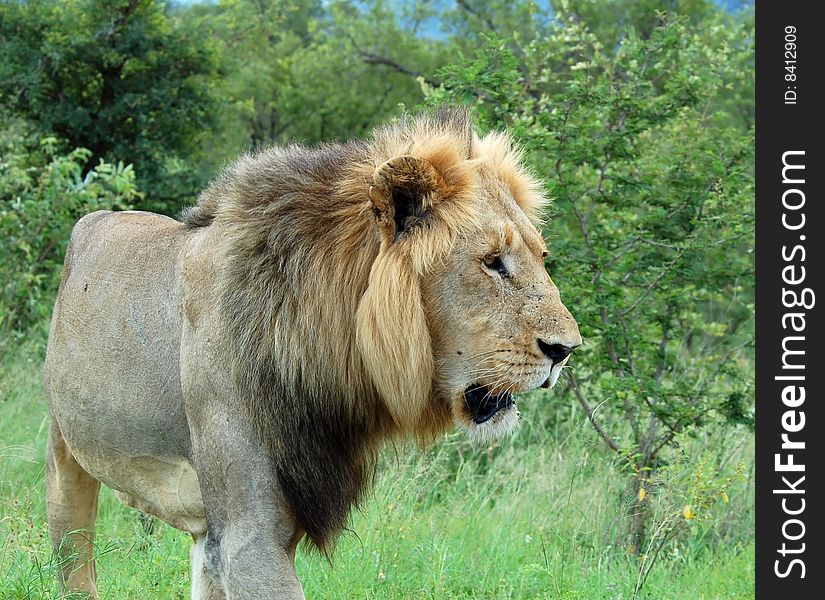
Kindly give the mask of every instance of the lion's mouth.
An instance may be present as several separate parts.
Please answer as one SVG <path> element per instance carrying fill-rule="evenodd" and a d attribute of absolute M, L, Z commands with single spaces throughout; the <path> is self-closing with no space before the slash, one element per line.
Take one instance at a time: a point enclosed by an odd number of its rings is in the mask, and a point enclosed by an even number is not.
<path fill-rule="evenodd" d="M 508 392 L 493 395 L 488 387 L 479 384 L 468 387 L 464 393 L 464 397 L 466 405 L 474 422 L 478 424 L 484 423 L 501 411 L 510 407 L 515 406 L 514 396 Z"/>

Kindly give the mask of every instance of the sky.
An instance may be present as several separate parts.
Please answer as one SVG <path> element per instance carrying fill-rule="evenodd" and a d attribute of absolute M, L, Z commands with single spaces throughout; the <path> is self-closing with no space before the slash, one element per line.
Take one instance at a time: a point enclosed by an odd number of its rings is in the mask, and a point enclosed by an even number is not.
<path fill-rule="evenodd" d="M 445 36 L 436 17 L 423 22 L 419 26 L 419 35 L 423 37 L 439 38 Z M 746 5 L 752 5 L 755 0 L 712 0 L 719 6 L 730 12 L 734 12 Z M 456 0 L 428 0 L 427 4 L 437 10 L 452 10 L 456 5 Z M 166 0 L 173 5 L 185 5 L 209 3 L 217 3 L 218 0 Z M 547 10 L 552 14 L 552 0 L 535 0 L 538 6 Z M 388 0 L 389 3 L 404 6 L 414 5 L 418 0 Z M 367 5 L 368 1 L 355 0 L 357 4 Z"/>

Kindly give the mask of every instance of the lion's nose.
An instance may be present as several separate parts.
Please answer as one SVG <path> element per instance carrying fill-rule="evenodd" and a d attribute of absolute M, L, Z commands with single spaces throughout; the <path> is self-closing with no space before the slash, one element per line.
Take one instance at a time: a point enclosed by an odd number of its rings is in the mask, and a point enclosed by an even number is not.
<path fill-rule="evenodd" d="M 539 338 L 537 341 L 539 347 L 543 354 L 555 364 L 556 364 L 564 360 L 577 346 L 571 346 L 558 343 L 549 343 Z"/>

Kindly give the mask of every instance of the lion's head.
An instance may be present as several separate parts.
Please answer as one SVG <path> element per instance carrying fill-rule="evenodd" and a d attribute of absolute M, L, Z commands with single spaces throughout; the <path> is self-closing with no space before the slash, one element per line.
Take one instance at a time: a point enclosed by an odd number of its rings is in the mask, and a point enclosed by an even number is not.
<path fill-rule="evenodd" d="M 223 329 L 215 339 L 225 339 L 238 387 L 237 402 L 245 408 L 277 465 L 281 486 L 298 521 L 318 548 L 325 548 L 345 524 L 349 509 L 362 493 L 380 440 L 406 433 L 425 440 L 457 423 L 479 441 L 511 431 L 519 419 L 513 393 L 555 384 L 571 350 L 581 343 L 577 326 L 544 268 L 545 245 L 536 227 L 545 201 L 538 184 L 522 166 L 521 156 L 504 133 L 478 136 L 464 110 L 439 110 L 378 129 L 368 141 L 307 147 L 276 147 L 245 156 L 216 179 L 182 217 L 189 226 L 212 229 Z"/>
<path fill-rule="evenodd" d="M 450 401 L 455 421 L 475 438 L 485 439 L 508 433 L 516 426 L 519 415 L 513 394 L 542 386 L 553 387 L 571 353 L 581 342 L 577 324 L 560 299 L 559 291 L 544 268 L 545 247 L 542 238 L 505 191 L 492 187 L 479 233 L 456 245 L 447 257 L 422 282 L 424 304 L 431 331 L 439 394 Z"/>
<path fill-rule="evenodd" d="M 546 202 L 537 183 L 522 166 L 520 154 L 506 134 L 493 133 L 479 139 L 461 112 L 441 119 L 419 119 L 403 133 L 399 126 L 379 133 L 376 145 L 391 157 L 375 169 L 369 189 L 382 246 L 372 268 L 371 282 L 359 309 L 359 340 L 368 367 L 398 421 L 420 427 L 420 415 L 428 422 L 443 420 L 448 410 L 453 420 L 474 438 L 483 440 L 511 432 L 520 418 L 513 393 L 555 385 L 572 350 L 582 343 L 578 328 L 543 264 L 548 252 L 537 227 L 539 212 Z M 404 153 L 392 156 L 393 146 L 404 140 Z"/>

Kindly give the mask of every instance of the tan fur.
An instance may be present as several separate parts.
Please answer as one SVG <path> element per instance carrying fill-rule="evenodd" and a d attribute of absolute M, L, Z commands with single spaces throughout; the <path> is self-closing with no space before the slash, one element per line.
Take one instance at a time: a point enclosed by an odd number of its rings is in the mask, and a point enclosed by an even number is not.
<path fill-rule="evenodd" d="M 195 597 L 302 598 L 292 561 L 296 544 L 305 533 L 320 550 L 328 552 L 369 482 L 380 442 L 399 435 L 428 439 L 455 423 L 481 442 L 510 432 L 520 416 L 506 394 L 555 383 L 570 349 L 580 343 L 578 329 L 544 268 L 545 245 L 535 226 L 544 199 L 505 134 L 476 135 L 465 111 L 445 111 L 405 119 L 376 131 L 369 141 L 307 148 L 289 145 L 242 157 L 210 185 L 179 222 L 146 213 L 96 213 L 81 220 L 74 230 L 52 324 L 45 374 L 55 443 L 50 451 L 50 523 L 55 541 L 74 527 L 92 530 L 95 512 L 83 498 L 96 496 L 97 480 L 115 488 L 123 500 L 192 533 L 197 542 L 194 556 Z M 94 590 L 94 570 L 86 568 L 79 577 L 63 579 L 67 589 Z M 61 497 L 68 476 L 87 482 L 84 493 Z"/>
<path fill-rule="evenodd" d="M 519 207 L 524 211 L 535 226 L 541 225 L 548 200 L 542 192 L 542 185 L 526 168 L 523 163 L 524 158 L 522 150 L 515 144 L 506 132 L 493 132 L 478 141 L 478 152 L 485 158 L 485 166 L 490 172 L 492 177 L 504 183 Z"/>

